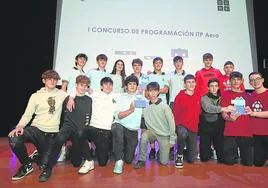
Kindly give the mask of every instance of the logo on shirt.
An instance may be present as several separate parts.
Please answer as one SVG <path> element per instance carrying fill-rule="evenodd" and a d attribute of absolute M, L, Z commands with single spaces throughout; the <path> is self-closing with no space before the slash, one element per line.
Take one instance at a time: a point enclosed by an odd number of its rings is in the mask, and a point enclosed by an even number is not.
<path fill-rule="evenodd" d="M 256 101 L 252 104 L 252 108 L 254 112 L 262 112 L 263 111 L 263 107 L 260 101 Z"/>
<path fill-rule="evenodd" d="M 91 118 L 89 113 L 86 113 L 85 120 L 85 126 L 89 126 L 90 122 L 90 118 Z"/>
<path fill-rule="evenodd" d="M 216 77 L 214 73 L 207 73 L 203 75 L 205 76 L 203 77 L 210 77 L 208 78 Z"/>
<path fill-rule="evenodd" d="M 231 85 L 229 80 L 225 81 L 227 82 L 223 82 L 224 87 L 225 86 L 224 90 L 227 91 L 227 90 L 231 90 Z"/>
<path fill-rule="evenodd" d="M 47 113 L 52 114 L 55 112 L 55 103 L 56 105 L 55 97 L 49 97 L 47 100 L 49 107 L 49 112 Z"/>

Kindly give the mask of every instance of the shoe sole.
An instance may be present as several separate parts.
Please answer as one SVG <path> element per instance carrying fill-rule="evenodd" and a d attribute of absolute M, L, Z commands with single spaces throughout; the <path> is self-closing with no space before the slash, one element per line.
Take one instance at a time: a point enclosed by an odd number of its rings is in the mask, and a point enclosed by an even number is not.
<path fill-rule="evenodd" d="M 39 179 L 39 181 L 40 183 L 48 181 L 48 180 L 50 177 L 50 176 L 45 179 Z"/>
<path fill-rule="evenodd" d="M 51 176 L 52 175 L 49 176 L 44 179 L 39 179 L 39 182 L 44 182 L 48 181 L 48 180 Z"/>
<path fill-rule="evenodd" d="M 122 171 L 113 171 L 114 174 L 122 174 L 124 172 Z"/>
<path fill-rule="evenodd" d="M 140 169 L 144 167 L 145 167 L 145 165 L 143 166 L 135 167 L 134 165 L 134 169 Z"/>
<path fill-rule="evenodd" d="M 182 169 L 184 167 L 182 166 L 174 166 L 178 169 Z"/>
<path fill-rule="evenodd" d="M 93 168 L 91 169 L 90 169 L 86 172 L 79 172 L 78 170 L 78 174 L 86 174 L 91 171 L 95 169 Z"/>
<path fill-rule="evenodd" d="M 24 176 L 20 177 L 15 178 L 17 177 L 12 177 L 12 181 L 13 179 L 14 181 L 22 179 L 26 176 L 32 172 L 33 172 L 33 167 L 31 170 L 27 172 Z"/>
<path fill-rule="evenodd" d="M 49 178 L 45 179 L 40 180 L 39 178 L 39 181 L 40 183 L 48 181 Z"/>

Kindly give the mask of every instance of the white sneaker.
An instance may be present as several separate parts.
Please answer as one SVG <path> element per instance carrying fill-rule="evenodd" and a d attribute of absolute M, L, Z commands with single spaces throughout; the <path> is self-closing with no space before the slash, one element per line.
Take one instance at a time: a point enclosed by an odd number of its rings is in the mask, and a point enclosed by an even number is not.
<path fill-rule="evenodd" d="M 65 161 L 66 157 L 66 146 L 62 146 L 61 150 L 60 155 L 57 161 L 60 162 L 61 162 Z"/>
<path fill-rule="evenodd" d="M 200 153 L 198 153 L 196 157 L 197 160 L 200 160 Z"/>
<path fill-rule="evenodd" d="M 121 160 L 116 161 L 114 167 L 113 171 L 115 174 L 119 174 L 123 173 L 123 167 L 124 163 L 123 160 L 119 159 Z"/>
<path fill-rule="evenodd" d="M 216 150 L 213 149 L 213 159 L 216 160 L 217 160 L 217 157 Z"/>
<path fill-rule="evenodd" d="M 83 165 L 82 166 L 79 170 L 78 173 L 81 174 L 85 174 L 89 172 L 89 171 L 94 169 L 94 160 L 88 161 L 89 160 L 85 160 Z"/>

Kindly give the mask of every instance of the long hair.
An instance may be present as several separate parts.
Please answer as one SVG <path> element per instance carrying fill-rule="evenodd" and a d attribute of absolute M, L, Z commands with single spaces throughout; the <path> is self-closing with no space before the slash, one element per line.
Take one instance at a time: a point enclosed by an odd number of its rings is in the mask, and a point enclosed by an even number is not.
<path fill-rule="evenodd" d="M 112 74 L 116 74 L 116 66 L 118 62 L 122 62 L 123 64 L 123 68 L 121 72 L 120 71 L 120 75 L 122 80 L 122 89 L 124 86 L 124 81 L 126 76 L 125 69 L 125 64 L 123 60 L 119 59 L 115 62 L 115 63 L 113 67 L 113 69 L 111 73 Z"/>

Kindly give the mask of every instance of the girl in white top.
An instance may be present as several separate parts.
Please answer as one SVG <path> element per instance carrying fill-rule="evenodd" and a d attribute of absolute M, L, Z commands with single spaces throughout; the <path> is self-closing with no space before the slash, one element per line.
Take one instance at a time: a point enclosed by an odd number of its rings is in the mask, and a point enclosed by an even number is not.
<path fill-rule="evenodd" d="M 124 81 L 126 76 L 125 69 L 125 64 L 123 60 L 119 59 L 115 62 L 113 69 L 111 73 L 111 77 L 113 81 L 113 93 L 123 93 L 124 91 Z"/>

